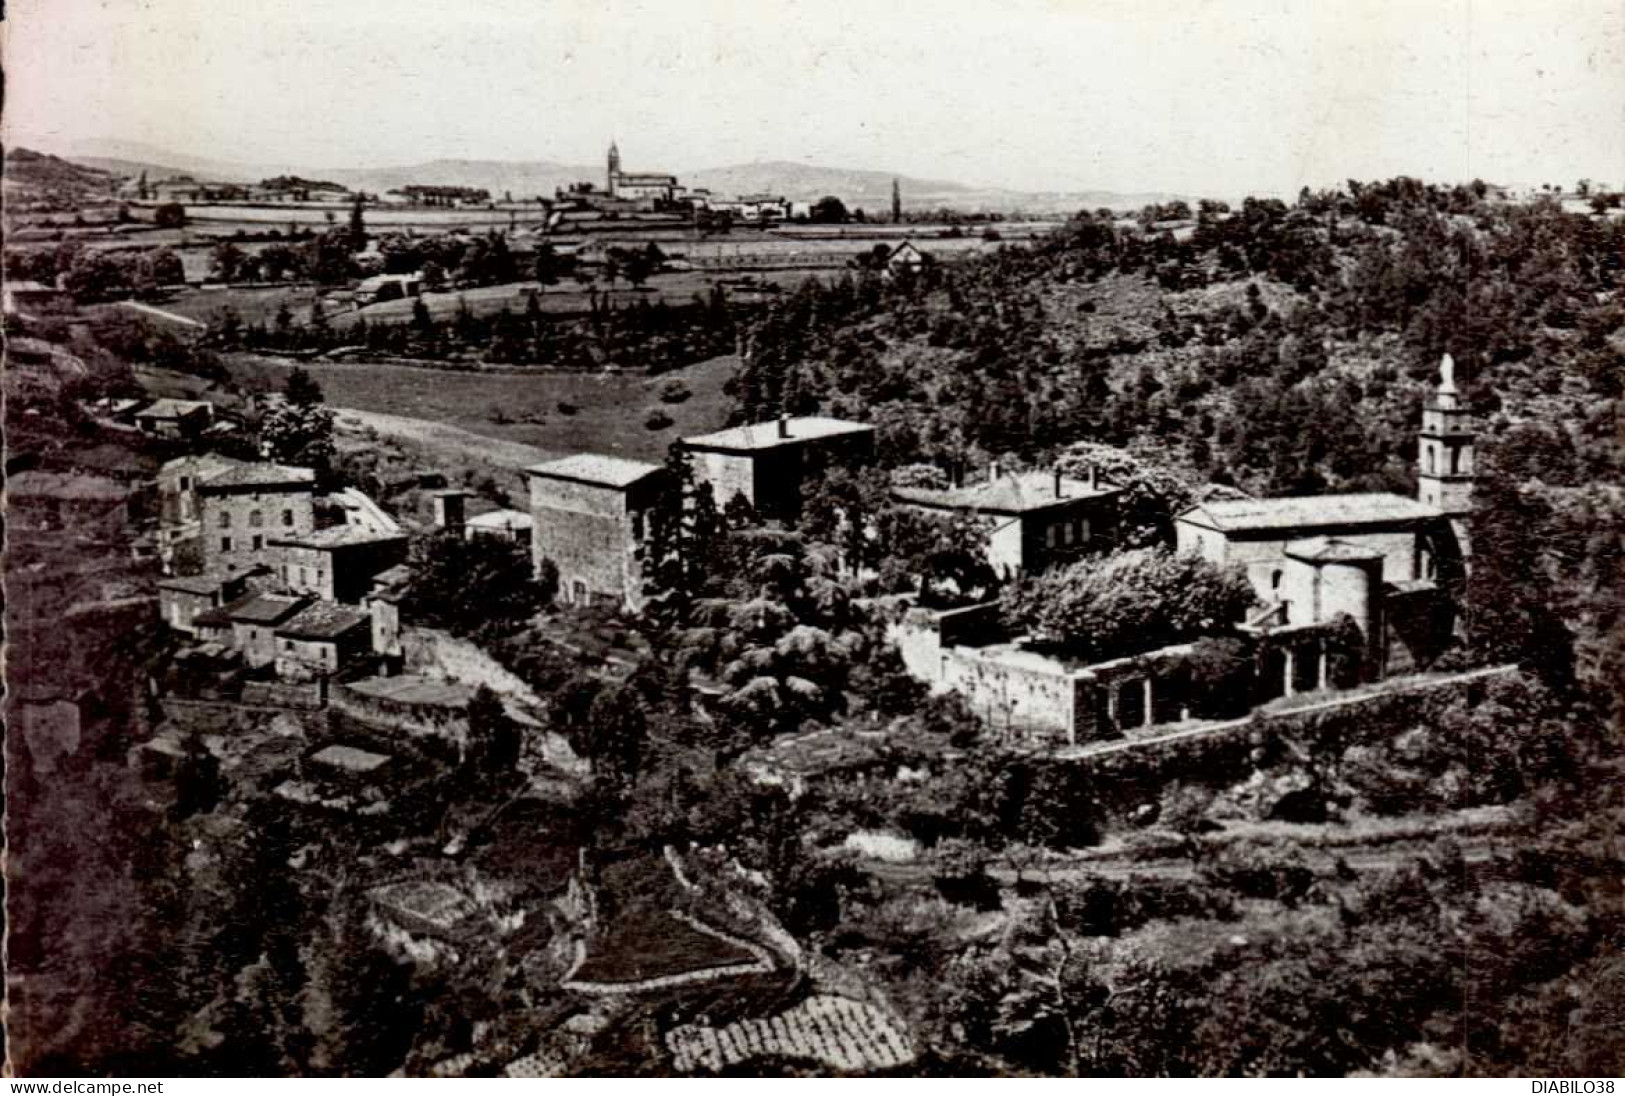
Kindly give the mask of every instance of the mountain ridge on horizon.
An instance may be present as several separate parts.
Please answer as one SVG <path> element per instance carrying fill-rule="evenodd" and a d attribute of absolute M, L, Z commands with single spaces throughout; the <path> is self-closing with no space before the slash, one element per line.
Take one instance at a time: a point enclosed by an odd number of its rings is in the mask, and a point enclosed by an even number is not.
<path fill-rule="evenodd" d="M 385 191 L 409 184 L 479 186 L 495 195 L 544 196 L 578 181 L 600 181 L 604 167 L 548 159 L 513 160 L 486 158 L 439 157 L 410 164 L 369 167 L 329 167 L 222 160 L 196 156 L 135 141 L 114 138 L 62 139 L 12 134 L 9 144 L 52 154 L 91 167 L 131 176 L 146 172 L 154 179 L 179 173 L 221 182 L 246 182 L 287 174 L 333 181 L 358 190 Z M 1124 207 L 1188 196 L 1152 191 L 1128 193 L 1098 189 L 1024 190 L 918 177 L 872 169 L 835 167 L 778 159 L 674 172 L 685 184 L 726 195 L 769 192 L 800 201 L 813 201 L 827 194 L 837 195 L 851 207 L 867 206 L 871 211 L 889 206 L 892 181 L 897 180 L 906 207 L 937 206 L 1010 210 L 1019 208 L 1070 209 L 1100 205 Z"/>

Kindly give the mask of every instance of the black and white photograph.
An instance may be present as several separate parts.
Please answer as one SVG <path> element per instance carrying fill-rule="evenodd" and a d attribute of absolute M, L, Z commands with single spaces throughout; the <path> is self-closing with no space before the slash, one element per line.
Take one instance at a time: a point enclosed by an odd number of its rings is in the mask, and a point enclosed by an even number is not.
<path fill-rule="evenodd" d="M 8 0 L 3 9 L 5 1080 L 10 1092 L 204 1095 L 222 1079 L 952 1078 L 1496 1080 L 1501 1092 L 1609 1096 L 1625 1070 L 1625 15 L 1620 0 L 256 0 Z M 37 1078 L 142 1079 L 141 1085 L 29 1087 Z"/>

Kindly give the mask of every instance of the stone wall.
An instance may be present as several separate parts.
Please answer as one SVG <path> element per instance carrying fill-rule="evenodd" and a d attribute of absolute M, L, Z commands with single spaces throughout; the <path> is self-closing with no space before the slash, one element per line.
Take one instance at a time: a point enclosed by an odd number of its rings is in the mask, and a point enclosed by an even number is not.
<path fill-rule="evenodd" d="M 472 688 L 485 685 L 500 696 L 528 706 L 543 707 L 543 702 L 531 688 L 474 644 L 441 631 L 419 627 L 408 627 L 401 630 L 400 640 L 406 673 L 454 681 Z"/>

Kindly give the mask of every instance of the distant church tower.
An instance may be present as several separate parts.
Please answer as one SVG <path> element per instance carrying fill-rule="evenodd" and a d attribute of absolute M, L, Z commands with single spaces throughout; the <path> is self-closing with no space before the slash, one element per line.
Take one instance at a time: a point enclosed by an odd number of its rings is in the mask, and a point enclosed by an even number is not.
<path fill-rule="evenodd" d="M 892 223 L 896 224 L 901 223 L 901 204 L 899 180 L 895 176 L 892 183 L 891 200 Z"/>
<path fill-rule="evenodd" d="M 1449 518 L 1464 556 L 1468 545 L 1465 520 L 1472 507 L 1471 497 L 1475 478 L 1475 429 L 1469 412 L 1463 407 L 1454 380 L 1454 361 L 1447 352 L 1441 361 L 1440 382 L 1431 399 L 1424 405 L 1422 427 L 1420 434 L 1419 499 L 1423 504 L 1438 509 Z"/>
<path fill-rule="evenodd" d="M 616 143 L 612 140 L 608 150 L 607 159 L 606 190 L 611 197 L 615 196 L 621 171 L 621 157 Z"/>

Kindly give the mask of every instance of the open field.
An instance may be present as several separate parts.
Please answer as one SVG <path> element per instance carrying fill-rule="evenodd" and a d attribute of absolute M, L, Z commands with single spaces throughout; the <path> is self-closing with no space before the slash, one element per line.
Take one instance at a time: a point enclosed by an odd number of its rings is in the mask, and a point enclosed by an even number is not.
<path fill-rule="evenodd" d="M 306 363 L 302 366 L 316 379 L 333 407 L 422 422 L 419 431 L 445 425 L 480 436 L 560 454 L 589 450 L 658 462 L 676 437 L 705 432 L 724 426 L 731 403 L 721 388 L 737 367 L 737 360 L 729 355 L 650 378 L 635 374 L 540 373 L 519 375 L 430 369 L 402 365 Z M 279 388 L 296 362 L 240 353 L 228 357 L 227 366 L 238 381 Z M 683 380 L 693 395 L 679 404 L 661 403 L 658 392 L 674 378 Z M 673 418 L 673 425 L 662 430 L 647 430 L 644 420 L 658 408 Z M 398 433 L 403 424 L 373 417 L 367 424 L 383 433 Z M 575 406 L 573 415 L 559 410 L 561 402 Z"/>

